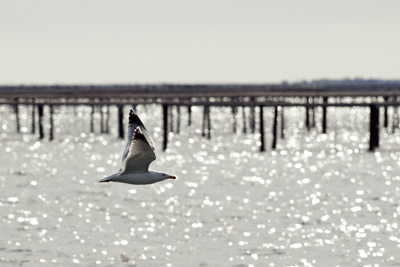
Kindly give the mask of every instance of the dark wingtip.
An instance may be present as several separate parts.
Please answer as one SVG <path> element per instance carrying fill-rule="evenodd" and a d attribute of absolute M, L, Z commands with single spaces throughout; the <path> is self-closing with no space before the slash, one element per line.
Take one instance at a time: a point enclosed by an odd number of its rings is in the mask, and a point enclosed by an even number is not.
<path fill-rule="evenodd" d="M 134 109 L 131 109 L 129 115 L 129 124 L 134 124 L 139 125 L 145 129 L 146 129 L 145 127 L 138 116 L 133 110 Z"/>
<path fill-rule="evenodd" d="M 134 131 L 134 136 L 133 140 L 141 140 L 146 143 L 146 144 L 150 146 L 149 142 L 148 141 L 144 135 L 140 132 L 139 128 L 136 128 L 135 133 Z"/>
<path fill-rule="evenodd" d="M 138 120 L 138 116 L 134 113 L 133 109 L 130 109 L 129 116 L 129 124 L 134 124 L 136 120 L 137 121 Z"/>

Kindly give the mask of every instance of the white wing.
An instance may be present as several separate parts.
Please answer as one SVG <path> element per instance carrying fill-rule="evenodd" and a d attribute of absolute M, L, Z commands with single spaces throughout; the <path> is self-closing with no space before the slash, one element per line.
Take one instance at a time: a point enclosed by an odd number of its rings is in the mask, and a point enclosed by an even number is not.
<path fill-rule="evenodd" d="M 129 119 L 128 134 L 127 143 L 122 156 L 122 161 L 124 161 L 128 154 L 130 149 L 131 144 L 133 140 L 135 130 L 139 127 L 140 131 L 144 136 L 152 150 L 154 151 L 155 149 L 151 136 L 148 133 L 145 127 L 135 112 L 131 109 L 129 115 Z"/>
<path fill-rule="evenodd" d="M 143 172 L 148 171 L 148 168 L 151 162 L 155 160 L 156 156 L 154 152 L 149 143 L 145 137 L 140 131 L 140 127 L 137 127 L 133 135 L 133 139 L 129 147 L 128 153 L 122 165 L 122 170 L 120 174 L 131 172 Z"/>

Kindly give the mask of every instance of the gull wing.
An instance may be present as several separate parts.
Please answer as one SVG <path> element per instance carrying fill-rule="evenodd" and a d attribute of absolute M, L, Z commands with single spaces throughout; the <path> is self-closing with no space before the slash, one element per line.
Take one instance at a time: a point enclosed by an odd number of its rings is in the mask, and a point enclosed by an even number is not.
<path fill-rule="evenodd" d="M 133 140 L 134 134 L 136 129 L 139 128 L 141 133 L 144 135 L 149 145 L 154 152 L 155 148 L 151 137 L 148 133 L 145 127 L 135 112 L 131 109 L 129 115 L 129 119 L 128 134 L 127 143 L 123 152 L 122 159 L 122 161 L 124 161 L 128 154 L 130 149 L 131 143 Z"/>
<path fill-rule="evenodd" d="M 133 135 L 133 139 L 130 145 L 128 154 L 123 162 L 122 170 L 120 174 L 132 172 L 143 172 L 148 171 L 148 168 L 151 162 L 155 160 L 156 156 L 151 146 L 145 137 L 140 131 L 140 127 L 137 127 Z"/>

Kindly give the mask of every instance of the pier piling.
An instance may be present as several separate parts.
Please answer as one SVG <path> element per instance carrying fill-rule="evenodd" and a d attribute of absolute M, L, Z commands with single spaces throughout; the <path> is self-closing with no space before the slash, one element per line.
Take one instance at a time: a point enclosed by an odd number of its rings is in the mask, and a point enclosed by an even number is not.
<path fill-rule="evenodd" d="M 202 137 L 205 137 L 206 136 L 205 131 L 206 127 L 207 115 L 207 107 L 205 106 L 203 106 L 203 113 L 202 128 Z"/>
<path fill-rule="evenodd" d="M 235 133 L 237 133 L 237 122 L 236 118 L 237 108 L 236 106 L 232 106 L 232 123 L 233 121 L 232 129 L 233 133 L 237 134 Z"/>
<path fill-rule="evenodd" d="M 124 134 L 123 117 L 123 105 L 118 105 L 118 131 L 119 135 L 118 133 L 119 138 L 123 139 L 124 138 Z"/>
<path fill-rule="evenodd" d="M 31 133 L 34 134 L 36 129 L 36 125 L 35 121 L 36 113 L 35 115 L 36 111 L 35 101 L 36 100 L 32 99 L 32 104 L 31 121 Z"/>
<path fill-rule="evenodd" d="M 315 128 L 316 124 L 315 108 L 315 106 L 312 106 L 311 109 L 311 115 L 312 113 L 311 120 L 312 120 L 311 125 L 312 128 Z M 315 98 L 312 97 L 311 99 L 313 104 L 315 102 Z"/>
<path fill-rule="evenodd" d="M 53 105 L 49 105 L 50 121 L 50 126 L 49 139 L 50 141 L 54 140 L 54 118 L 53 120 L 54 110 Z"/>
<path fill-rule="evenodd" d="M 399 112 L 399 107 L 393 107 L 393 111 L 392 126 L 392 133 L 395 133 L 396 130 L 399 126 L 400 119 Z"/>
<path fill-rule="evenodd" d="M 181 107 L 179 104 L 177 107 L 177 122 L 176 131 L 179 135 L 180 131 L 181 117 Z"/>
<path fill-rule="evenodd" d="M 192 120 L 192 106 L 190 105 L 187 106 L 188 112 L 188 126 L 191 126 Z"/>
<path fill-rule="evenodd" d="M 276 105 L 274 108 L 273 126 L 272 130 L 273 130 L 272 132 L 273 134 L 272 149 L 275 150 L 277 145 L 277 128 L 278 112 L 278 108 Z"/>
<path fill-rule="evenodd" d="M 242 133 L 245 134 L 247 133 L 247 122 L 245 108 L 243 105 L 242 110 L 242 121 L 243 125 L 242 129 Z"/>
<path fill-rule="evenodd" d="M 106 107 L 106 112 L 105 127 L 105 133 L 109 133 L 109 125 L 110 111 L 110 107 L 108 104 Z"/>
<path fill-rule="evenodd" d="M 256 107 L 252 106 L 250 108 L 250 119 L 249 117 L 250 123 L 250 127 L 251 133 L 255 133 L 255 124 L 256 126 L 255 117 L 255 108 Z"/>
<path fill-rule="evenodd" d="M 259 107 L 259 120 L 260 138 L 260 152 L 264 152 L 265 150 L 264 130 L 264 120 L 263 111 L 263 107 L 261 104 Z"/>
<path fill-rule="evenodd" d="M 90 121 L 90 133 L 94 133 L 94 115 L 95 109 L 94 105 L 91 105 Z"/>
<path fill-rule="evenodd" d="M 388 128 L 388 106 L 385 106 L 384 109 L 384 128 Z M 388 102 L 389 98 L 390 97 L 384 97 L 384 101 L 387 102 Z"/>
<path fill-rule="evenodd" d="M 281 110 L 281 125 L 280 123 L 281 129 L 281 139 L 284 139 L 285 138 L 284 129 L 285 125 L 284 114 L 284 108 L 282 105 Z"/>
<path fill-rule="evenodd" d="M 375 105 L 371 105 L 370 108 L 370 132 L 369 151 L 371 151 L 371 152 L 375 150 L 375 148 L 379 147 L 379 107 Z"/>
<path fill-rule="evenodd" d="M 105 133 L 105 128 L 104 113 L 103 105 L 99 105 L 100 113 L 100 131 L 101 133 Z"/>
<path fill-rule="evenodd" d="M 38 126 L 39 130 L 39 139 L 43 139 L 44 138 L 43 125 L 43 104 L 39 104 L 38 107 L 38 120 L 39 128 Z"/>
<path fill-rule="evenodd" d="M 18 98 L 15 98 L 14 101 L 14 108 L 16 123 L 16 132 L 18 133 L 20 132 L 20 128 L 19 111 Z"/>
<path fill-rule="evenodd" d="M 305 125 L 308 131 L 310 131 L 310 109 L 308 105 L 307 106 L 306 104 L 305 108 L 306 116 L 305 121 Z M 307 99 L 306 103 L 307 101 L 307 105 L 309 103 L 309 98 L 305 98 Z"/>
<path fill-rule="evenodd" d="M 327 132 L 327 106 L 325 105 L 322 108 L 322 133 L 326 134 Z M 328 97 L 323 97 L 323 104 L 326 104 L 328 103 Z"/>
<path fill-rule="evenodd" d="M 174 117 L 173 119 L 174 111 L 174 107 L 173 105 L 169 105 L 169 130 L 170 132 L 174 132 Z"/>
<path fill-rule="evenodd" d="M 163 112 L 163 150 L 164 152 L 167 148 L 168 140 L 168 112 L 169 108 L 167 104 L 163 104 L 162 106 Z"/>
<path fill-rule="evenodd" d="M 207 139 L 211 139 L 211 126 L 210 111 L 210 106 L 207 106 L 207 113 L 206 111 L 207 119 Z"/>

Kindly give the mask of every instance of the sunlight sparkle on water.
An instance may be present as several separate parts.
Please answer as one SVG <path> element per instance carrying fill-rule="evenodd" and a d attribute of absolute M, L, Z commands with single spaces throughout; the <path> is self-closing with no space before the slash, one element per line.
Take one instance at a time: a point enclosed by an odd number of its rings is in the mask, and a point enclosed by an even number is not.
<path fill-rule="evenodd" d="M 53 263 L 54 251 L 69 251 L 66 255 L 60 254 L 56 261 L 58 265 L 117 265 L 127 257 L 129 264 L 140 266 L 182 265 L 227 266 L 313 266 L 357 264 L 361 266 L 389 266 L 399 262 L 400 239 L 395 235 L 399 232 L 400 200 L 400 141 L 384 130 L 381 148 L 375 153 L 366 153 L 368 125 L 363 122 L 365 110 L 340 109 L 329 114 L 328 134 L 320 134 L 320 119 L 317 111 L 317 127 L 309 132 L 304 128 L 303 111 L 295 108 L 286 108 L 285 139 L 278 139 L 278 150 L 258 153 L 259 134 L 232 133 L 231 109 L 223 108 L 212 114 L 212 137 L 210 141 L 201 137 L 201 112 L 194 112 L 191 128 L 186 125 L 186 113 L 182 112 L 181 133 L 171 133 L 167 152 L 160 151 L 162 132 L 161 116 L 157 106 L 142 107 L 138 105 L 138 113 L 153 114 L 142 117 L 147 129 L 151 129 L 156 146 L 157 160 L 150 167 L 174 175 L 180 175 L 179 180 L 162 182 L 154 185 L 134 187 L 115 183 L 93 184 L 94 181 L 121 168 L 121 153 L 126 141 L 116 138 L 117 128 L 113 127 L 110 135 L 101 135 L 89 133 L 87 120 L 90 116 L 90 107 L 76 107 L 76 112 L 60 107 L 54 118 L 59 131 L 55 134 L 58 142 L 38 141 L 25 133 L 23 141 L 15 141 L 17 137 L 9 133 L 12 123 L 6 115 L 2 123 L 3 135 L 7 138 L 0 146 L 3 151 L 2 165 L 10 168 L 0 173 L 0 184 L 4 193 L 0 200 L 3 222 L 2 262 L 9 263 L 17 258 L 14 249 L 26 250 L 28 266 Z M 265 108 L 265 121 L 272 121 L 272 109 Z M 117 109 L 111 106 L 111 118 L 116 117 Z M 269 130 L 264 138 L 269 142 L 273 139 Z M 237 126 L 242 125 L 241 117 L 237 115 Z M 74 124 L 61 123 L 67 119 Z"/>

